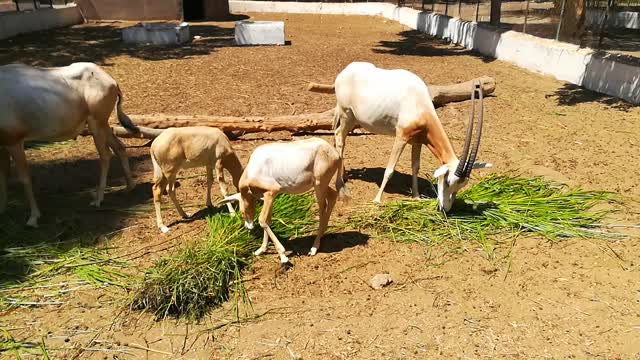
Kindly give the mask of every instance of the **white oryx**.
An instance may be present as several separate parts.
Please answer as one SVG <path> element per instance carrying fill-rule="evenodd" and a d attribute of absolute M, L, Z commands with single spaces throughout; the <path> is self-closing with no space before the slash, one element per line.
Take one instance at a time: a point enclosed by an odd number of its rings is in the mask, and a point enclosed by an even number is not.
<path fill-rule="evenodd" d="M 480 105 L 480 118 L 474 148 L 469 152 L 473 130 L 474 110 L 474 95 L 471 104 L 471 117 L 463 152 L 459 160 L 455 154 L 450 141 L 437 115 L 427 86 L 417 75 L 405 70 L 389 70 L 377 68 L 372 63 L 352 62 L 337 76 L 333 86 L 317 86 L 310 91 L 328 93 L 335 92 L 337 100 L 334 122 L 336 148 L 343 158 L 346 136 L 357 124 L 376 134 L 395 136 L 395 140 L 379 191 L 373 202 L 380 202 L 385 187 L 392 174 L 402 152 L 407 143 L 412 144 L 412 194 L 414 198 L 419 197 L 417 176 L 419 171 L 421 146 L 425 145 L 443 165 L 433 173 L 438 180 L 438 203 L 440 210 L 449 211 L 458 191 L 466 185 L 472 169 L 490 167 L 491 164 L 475 162 L 482 130 L 482 87 L 476 84 L 471 94 L 479 93 Z"/>
<path fill-rule="evenodd" d="M 263 241 L 261 246 L 254 254 L 259 255 L 266 251 L 269 237 L 273 242 L 279 254 L 281 263 L 287 263 L 288 259 L 285 253 L 285 249 L 270 228 L 273 202 L 278 193 L 300 194 L 313 188 L 319 208 L 319 225 L 317 235 L 308 255 L 315 255 L 319 247 L 337 198 L 344 200 L 348 199 L 347 190 L 343 181 L 341 159 L 336 149 L 324 140 L 316 138 L 302 140 L 284 143 L 274 143 L 262 145 L 256 148 L 252 154 L 240 180 L 238 193 L 226 198 L 221 203 L 239 201 L 246 227 L 252 230 L 255 213 L 256 200 L 263 198 L 264 204 L 258 221 L 263 230 Z M 330 182 L 336 173 L 336 191 L 330 187 Z"/>
<path fill-rule="evenodd" d="M 27 224 L 36 228 L 40 213 L 34 196 L 24 148 L 24 141 L 59 141 L 73 139 L 88 126 L 93 137 L 100 159 L 100 174 L 95 197 L 91 204 L 98 207 L 102 202 L 111 155 L 110 147 L 120 159 L 129 189 L 134 188 L 124 144 L 112 134 L 108 121 L 115 105 L 119 122 L 130 132 L 139 132 L 137 128 L 121 109 L 122 93 L 115 80 L 94 63 L 75 63 L 65 67 L 55 68 L 37 68 L 20 64 L 0 66 L 0 150 L 0 165 L 0 213 L 6 209 L 6 179 L 8 171 L 9 155 L 15 160 L 18 177 L 23 184 L 26 197 L 29 203 L 31 212 Z"/>
<path fill-rule="evenodd" d="M 196 126 L 197 127 L 170 128 L 163 131 L 152 143 L 150 153 L 154 169 L 153 182 L 153 194 L 156 213 L 157 225 L 164 234 L 170 230 L 164 225 L 161 215 L 161 196 L 165 188 L 179 214 L 184 218 L 188 217 L 178 202 L 175 193 L 176 176 L 179 170 L 185 168 L 206 167 L 207 181 L 206 206 L 211 207 L 211 188 L 213 180 L 213 168 L 223 196 L 227 197 L 227 184 L 225 180 L 223 170 L 227 169 L 231 175 L 233 184 L 237 189 L 242 172 L 242 164 L 235 153 L 227 136 L 219 129 L 210 127 Z M 228 204 L 228 208 L 231 213 L 235 214 L 232 204 Z"/>

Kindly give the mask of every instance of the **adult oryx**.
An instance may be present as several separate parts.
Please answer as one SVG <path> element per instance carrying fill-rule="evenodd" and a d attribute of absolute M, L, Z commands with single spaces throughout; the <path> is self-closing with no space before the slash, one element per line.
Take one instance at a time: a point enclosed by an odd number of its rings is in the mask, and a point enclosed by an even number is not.
<path fill-rule="evenodd" d="M 443 165 L 433 173 L 438 180 L 438 205 L 441 210 L 449 211 L 458 191 L 466 185 L 472 169 L 490 167 L 491 164 L 475 163 L 482 129 L 482 103 L 483 97 L 481 84 L 476 84 L 470 91 L 478 94 L 480 102 L 480 113 L 476 139 L 473 148 L 469 151 L 473 132 L 474 108 L 474 96 L 472 96 L 471 117 L 463 151 L 460 160 L 455 154 L 450 141 L 436 113 L 428 87 L 417 75 L 405 70 L 388 70 L 377 68 L 372 63 L 352 62 L 337 76 L 333 86 L 318 86 L 309 90 L 326 93 L 335 92 L 337 100 L 334 120 L 335 146 L 343 158 L 346 136 L 357 124 L 374 133 L 395 136 L 395 140 L 379 191 L 373 202 L 380 202 L 385 187 L 406 144 L 412 144 L 412 194 L 415 199 L 419 196 L 417 176 L 419 171 L 421 146 L 425 145 Z"/>
<path fill-rule="evenodd" d="M 121 109 L 122 93 L 115 80 L 94 63 L 75 63 L 65 67 L 55 68 L 37 68 L 20 64 L 0 66 L 0 166 L 0 214 L 6 209 L 6 180 L 8 169 L 9 155 L 14 159 L 18 177 L 23 184 L 26 197 L 29 203 L 31 212 L 27 224 L 36 227 L 40 213 L 33 192 L 23 142 L 32 140 L 43 141 L 58 141 L 76 138 L 87 125 L 93 137 L 100 159 L 100 175 L 95 198 L 91 204 L 97 206 L 102 202 L 111 155 L 110 147 L 120 159 L 129 189 L 134 186 L 124 145 L 112 134 L 108 122 L 110 115 L 116 105 L 118 121 L 127 129 L 132 132 L 140 131 Z"/>

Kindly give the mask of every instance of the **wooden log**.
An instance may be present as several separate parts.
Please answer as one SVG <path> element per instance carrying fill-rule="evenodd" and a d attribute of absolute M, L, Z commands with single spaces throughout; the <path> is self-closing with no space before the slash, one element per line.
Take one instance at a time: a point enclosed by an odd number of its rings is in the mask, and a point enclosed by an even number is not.
<path fill-rule="evenodd" d="M 163 129 L 174 127 L 203 126 L 216 127 L 224 131 L 231 139 L 236 138 L 243 133 L 284 131 L 295 132 L 311 132 L 319 130 L 332 130 L 334 108 L 320 113 L 311 113 L 295 115 L 269 116 L 250 116 L 244 117 L 193 115 L 168 115 L 164 114 L 144 115 L 130 115 L 131 120 L 141 129 L 139 133 L 134 134 L 119 126 L 115 126 L 111 129 L 116 136 L 124 138 L 136 138 L 153 139 L 159 135 Z M 484 94 L 488 95 L 495 91 L 496 81 L 492 78 L 487 76 L 462 83 L 445 85 L 430 85 L 429 89 L 435 106 L 439 107 L 451 102 L 463 101 L 469 99 L 474 81 L 480 80 L 483 84 Z M 333 91 L 333 85 L 328 85 L 311 83 L 308 89 L 312 91 L 327 93 Z M 80 135 L 90 135 L 87 129 Z"/>
<path fill-rule="evenodd" d="M 491 94 L 495 91 L 496 83 L 495 79 L 487 76 L 482 77 L 465 82 L 455 84 L 441 85 L 427 85 L 435 107 L 440 107 L 448 103 L 467 100 L 470 98 L 471 90 L 475 82 L 480 81 L 483 85 L 484 96 Z M 307 90 L 310 91 L 319 93 L 332 94 L 336 92 L 333 84 L 323 84 L 311 82 L 307 86 Z"/>

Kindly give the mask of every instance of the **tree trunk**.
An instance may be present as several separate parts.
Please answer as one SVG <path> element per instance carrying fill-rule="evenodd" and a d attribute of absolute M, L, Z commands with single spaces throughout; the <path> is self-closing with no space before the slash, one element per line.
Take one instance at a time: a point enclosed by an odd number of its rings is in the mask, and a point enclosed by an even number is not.
<path fill-rule="evenodd" d="M 566 1 L 560 32 L 559 40 L 563 41 L 574 42 L 581 39 L 585 31 L 585 21 L 586 11 L 585 0 L 564 0 Z M 560 5 L 561 7 L 561 1 L 556 1 L 556 10 L 558 14 L 561 12 Z"/>
<path fill-rule="evenodd" d="M 285 131 L 296 132 L 311 132 L 319 130 L 332 130 L 334 108 L 320 113 L 312 113 L 295 115 L 234 117 L 230 116 L 174 115 L 157 114 L 153 115 L 130 115 L 131 120 L 140 128 L 140 133 L 134 134 L 119 126 L 115 126 L 111 129 L 116 136 L 126 138 L 139 138 L 152 139 L 158 136 L 164 129 L 172 127 L 204 126 L 215 127 L 225 131 L 230 138 L 236 136 L 240 133 Z M 496 84 L 495 79 L 486 76 L 463 83 L 444 85 L 432 85 L 428 87 L 435 106 L 440 107 L 448 103 L 462 101 L 470 99 L 472 88 L 475 81 L 482 81 L 484 94 L 489 95 L 495 91 Z M 90 135 L 89 131 L 85 130 L 81 135 Z"/>
<path fill-rule="evenodd" d="M 499 26 L 500 25 L 501 11 L 501 0 L 491 0 L 490 7 L 490 24 L 495 26 Z"/>

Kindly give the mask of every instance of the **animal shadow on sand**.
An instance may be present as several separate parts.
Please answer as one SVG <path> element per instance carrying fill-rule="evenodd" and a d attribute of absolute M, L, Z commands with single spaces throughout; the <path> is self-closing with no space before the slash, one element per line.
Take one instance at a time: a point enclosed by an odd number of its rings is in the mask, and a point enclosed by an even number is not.
<path fill-rule="evenodd" d="M 400 195 L 411 196 L 412 175 L 402 173 L 395 171 L 385 188 L 385 193 L 399 194 Z M 380 185 L 384 176 L 385 168 L 376 167 L 374 168 L 358 168 L 347 170 L 349 180 L 359 180 Z M 436 198 L 435 187 L 427 180 L 419 176 L 418 179 L 418 188 L 421 196 L 432 198 Z"/>

